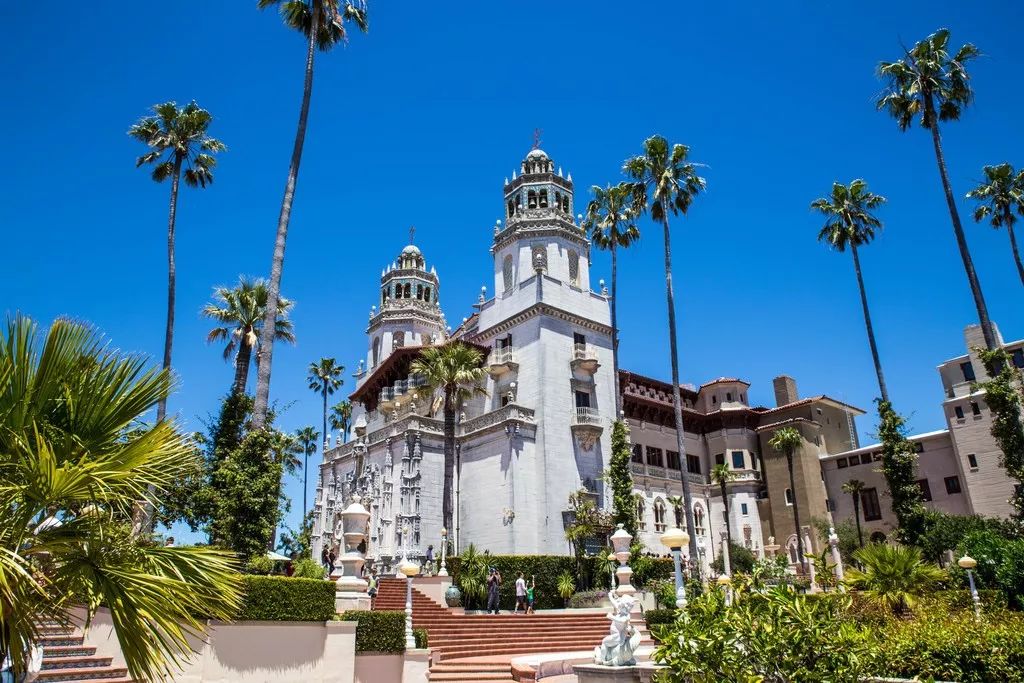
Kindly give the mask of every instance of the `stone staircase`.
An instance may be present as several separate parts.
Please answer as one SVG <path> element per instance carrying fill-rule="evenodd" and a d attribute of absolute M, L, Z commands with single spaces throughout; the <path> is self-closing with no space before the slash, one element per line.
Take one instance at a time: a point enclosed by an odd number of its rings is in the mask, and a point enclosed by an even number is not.
<path fill-rule="evenodd" d="M 470 681 L 476 683 L 513 680 L 510 662 L 513 656 L 541 653 L 591 651 L 609 631 L 609 623 L 604 613 L 572 611 L 526 615 L 504 612 L 499 615 L 469 615 L 453 613 L 413 587 L 413 627 L 427 630 L 432 657 L 429 677 L 431 681 Z M 404 610 L 406 589 L 403 579 L 381 579 L 373 610 Z"/>
<path fill-rule="evenodd" d="M 42 638 L 43 654 L 42 667 L 36 679 L 39 683 L 51 682 L 82 683 L 88 681 L 101 681 L 105 683 L 132 683 L 124 667 L 112 667 L 112 658 L 96 656 L 96 647 L 83 646 L 84 638 L 79 629 L 53 624 L 42 625 Z"/>

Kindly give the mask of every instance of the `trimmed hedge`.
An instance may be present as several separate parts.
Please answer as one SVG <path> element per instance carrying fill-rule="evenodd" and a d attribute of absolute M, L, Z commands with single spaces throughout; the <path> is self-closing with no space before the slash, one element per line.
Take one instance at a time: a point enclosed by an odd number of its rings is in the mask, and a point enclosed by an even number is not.
<path fill-rule="evenodd" d="M 678 613 L 676 609 L 650 609 L 645 611 L 644 615 L 646 623 L 648 627 L 658 624 L 670 624 L 676 621 Z"/>
<path fill-rule="evenodd" d="M 341 614 L 341 620 L 357 622 L 355 649 L 357 653 L 368 652 L 401 653 L 405 651 L 405 613 L 401 611 L 347 611 Z"/>
<path fill-rule="evenodd" d="M 581 591 L 576 593 L 568 600 L 568 608 L 590 608 L 601 607 L 607 600 L 608 590 L 592 590 L 590 591 Z"/>
<path fill-rule="evenodd" d="M 427 629 L 417 628 L 413 629 L 413 633 L 417 649 L 425 649 L 429 647 L 429 637 Z"/>
<path fill-rule="evenodd" d="M 322 580 L 276 576 L 246 575 L 242 577 L 245 596 L 237 620 L 293 621 L 327 621 L 333 619 L 335 612 L 335 586 L 333 582 Z"/>

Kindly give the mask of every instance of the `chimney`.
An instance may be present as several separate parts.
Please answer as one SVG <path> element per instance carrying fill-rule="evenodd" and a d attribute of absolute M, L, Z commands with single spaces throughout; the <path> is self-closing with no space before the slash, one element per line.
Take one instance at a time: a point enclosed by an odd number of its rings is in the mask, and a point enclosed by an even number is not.
<path fill-rule="evenodd" d="M 799 400 L 796 382 L 793 378 L 785 375 L 781 375 L 773 378 L 773 384 L 777 408 Z"/>
<path fill-rule="evenodd" d="M 973 355 L 973 348 L 979 348 L 984 349 L 986 346 L 982 329 L 980 324 L 972 324 L 965 327 L 964 333 L 965 343 L 969 354 Z M 1004 343 L 998 328 L 995 322 L 991 322 L 992 328 L 998 345 L 1002 346 Z"/>

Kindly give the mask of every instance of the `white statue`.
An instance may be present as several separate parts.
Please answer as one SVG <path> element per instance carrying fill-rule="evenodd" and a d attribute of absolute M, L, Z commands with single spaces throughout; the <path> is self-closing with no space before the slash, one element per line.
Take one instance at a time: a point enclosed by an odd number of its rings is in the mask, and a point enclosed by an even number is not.
<path fill-rule="evenodd" d="M 634 598 L 628 594 L 620 597 L 614 588 L 607 594 L 614 610 L 607 615 L 611 622 L 609 635 L 603 638 L 601 645 L 595 648 L 594 655 L 595 663 L 608 666 L 630 666 L 635 665 L 634 651 L 639 645 L 642 636 L 634 627 L 631 622 L 631 611 L 634 604 Z"/>

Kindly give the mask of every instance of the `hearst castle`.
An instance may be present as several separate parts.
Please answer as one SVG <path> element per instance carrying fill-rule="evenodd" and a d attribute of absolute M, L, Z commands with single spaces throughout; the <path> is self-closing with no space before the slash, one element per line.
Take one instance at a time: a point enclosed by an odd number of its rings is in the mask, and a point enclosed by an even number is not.
<path fill-rule="evenodd" d="M 611 503 L 601 476 L 609 461 L 611 424 L 615 411 L 609 295 L 602 282 L 595 292 L 589 274 L 591 244 L 574 216 L 574 184 L 541 149 L 533 149 L 504 188 L 506 220 L 495 225 L 492 247 L 494 297 L 481 293 L 474 314 L 453 331 L 447 325 L 440 303 L 440 278 L 417 246 L 410 244 L 382 271 L 378 295 L 367 325 L 367 354 L 357 371 L 349 441 L 328 450 L 320 466 L 315 504 L 314 557 L 326 545 L 339 545 L 336 516 L 356 494 L 371 513 L 367 558 L 386 569 L 406 550 L 411 558 L 422 558 L 429 544 L 440 552 L 442 526 L 443 423 L 435 402 L 409 367 L 422 348 L 454 338 L 476 346 L 485 354 L 486 390 L 462 407 L 457 426 L 455 524 L 448 532 L 459 550 L 472 543 L 495 554 L 568 554 L 565 535 L 569 494 L 585 488 L 602 507 Z M 691 484 L 697 539 L 704 565 L 717 556 L 726 522 L 734 540 L 760 554 L 778 550 L 797 562 L 792 503 L 797 500 L 803 525 L 813 518 L 852 517 L 852 506 L 839 487 L 854 474 L 870 486 L 862 494 L 862 518 L 868 533 L 885 534 L 894 528 L 877 463 L 878 447 L 859 448 L 854 420 L 865 411 L 825 395 L 801 397 L 792 377 L 774 378 L 775 407 L 751 406 L 745 380 L 726 377 L 683 388 L 685 458 L 677 453 L 670 384 L 621 369 L 619 386 L 633 445 L 632 466 L 642 540 L 654 553 L 665 553 L 657 536 L 676 520 L 682 466 Z M 956 392 L 947 387 L 950 430 L 921 436 L 921 474 L 932 472 L 930 489 L 960 492 L 953 511 L 1008 515 L 1009 479 L 996 477 L 998 452 L 978 446 L 961 453 L 954 430 L 967 402 L 978 407 L 961 381 Z M 793 425 L 805 439 L 795 458 L 795 490 L 790 488 L 786 463 L 767 444 L 775 429 Z M 725 463 L 735 475 L 727 486 L 728 520 L 719 487 L 708 477 L 713 465 Z M 981 468 L 988 504 L 973 505 L 970 484 Z M 967 356 L 946 363 L 981 370 L 980 362 Z M 819 550 L 820 539 L 805 526 L 812 549 Z M 969 425 L 982 435 L 985 425 Z"/>

